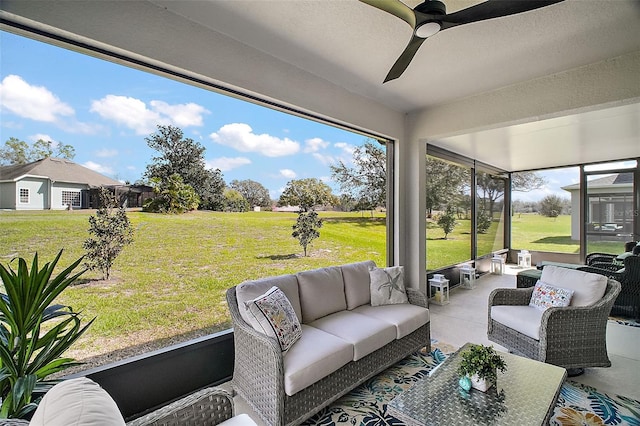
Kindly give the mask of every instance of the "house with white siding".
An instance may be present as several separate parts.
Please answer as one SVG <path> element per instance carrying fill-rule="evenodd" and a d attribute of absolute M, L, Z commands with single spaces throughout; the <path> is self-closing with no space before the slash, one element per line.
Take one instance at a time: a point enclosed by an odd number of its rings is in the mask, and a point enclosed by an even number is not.
<path fill-rule="evenodd" d="M 0 209 L 21 210 L 32 210 L 80 208 L 90 208 L 89 189 L 103 186 L 115 188 L 122 186 L 122 183 L 66 159 L 54 158 L 46 158 L 31 163 L 18 165 L 0 166 Z"/>

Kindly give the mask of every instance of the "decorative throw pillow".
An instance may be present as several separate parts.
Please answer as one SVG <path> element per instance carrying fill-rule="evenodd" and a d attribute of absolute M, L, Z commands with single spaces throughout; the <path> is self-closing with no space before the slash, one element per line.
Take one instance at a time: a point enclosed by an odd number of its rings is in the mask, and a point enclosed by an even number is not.
<path fill-rule="evenodd" d="M 397 267 L 381 268 L 374 268 L 369 271 L 370 278 L 371 306 L 378 306 L 383 305 L 408 303 L 408 299 L 405 288 L 404 281 L 404 269 L 402 265 Z"/>
<path fill-rule="evenodd" d="M 282 351 L 285 352 L 302 336 L 302 329 L 295 312 L 290 302 L 282 290 L 274 286 L 264 294 L 253 300 L 246 302 L 246 305 L 250 313 L 256 320 L 254 324 L 258 324 L 259 328 L 256 329 L 268 336 L 275 338 L 278 342 Z"/>
<path fill-rule="evenodd" d="M 552 286 L 543 282 L 543 281 L 538 280 L 534 288 L 532 296 L 529 305 L 543 311 L 551 307 L 564 307 L 569 306 L 574 292 L 573 290 Z"/>

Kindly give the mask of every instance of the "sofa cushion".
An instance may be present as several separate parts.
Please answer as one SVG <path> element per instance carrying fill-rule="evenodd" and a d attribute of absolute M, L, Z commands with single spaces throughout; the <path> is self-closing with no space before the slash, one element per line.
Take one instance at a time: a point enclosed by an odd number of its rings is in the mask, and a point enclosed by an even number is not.
<path fill-rule="evenodd" d="M 354 355 L 353 360 L 356 361 L 371 353 L 396 339 L 396 328 L 394 325 L 370 316 L 356 313 L 352 311 L 340 311 L 319 319 L 309 324 L 309 325 L 341 338 L 354 346 Z"/>
<path fill-rule="evenodd" d="M 540 331 L 541 319 L 544 311 L 528 305 L 500 305 L 491 307 L 491 319 L 492 319 L 510 328 L 528 336 L 536 340 L 540 340 Z"/>
<path fill-rule="evenodd" d="M 296 274 L 299 286 L 300 302 L 302 314 L 302 322 L 308 324 L 324 316 L 346 309 L 346 301 L 344 288 L 344 284 L 340 267 L 328 267 L 302 272 Z"/>
<path fill-rule="evenodd" d="M 269 277 L 252 281 L 246 281 L 240 284 L 236 288 L 236 296 L 238 303 L 238 308 L 243 319 L 257 329 L 259 325 L 254 322 L 254 318 L 248 311 L 246 302 L 254 299 L 265 293 L 274 286 L 280 288 L 288 298 L 300 322 L 302 321 L 299 292 L 297 279 L 295 275 L 281 275 L 283 276 Z"/>
<path fill-rule="evenodd" d="M 256 424 L 248 414 L 243 413 L 237 415 L 218 424 L 218 426 L 256 426 Z"/>
<path fill-rule="evenodd" d="M 607 281 L 607 277 L 603 275 L 591 273 L 550 265 L 543 267 L 542 274 L 540 280 L 553 286 L 569 289 L 574 291 L 570 306 L 588 306 L 592 305 L 601 299 L 606 291 Z"/>
<path fill-rule="evenodd" d="M 301 337 L 302 330 L 297 317 L 288 299 L 282 290 L 274 286 L 263 295 L 251 301 L 247 302 L 248 309 L 254 319 L 260 326 L 257 330 L 268 336 L 276 339 L 282 351 L 285 352 Z"/>
<path fill-rule="evenodd" d="M 48 391 L 40 402 L 29 424 L 33 426 L 78 426 L 89 425 L 112 426 L 124 426 L 125 422 L 116 404 L 109 394 L 96 383 L 85 376 L 73 379 L 65 380 L 55 385 Z"/>
<path fill-rule="evenodd" d="M 371 299 L 369 270 L 376 267 L 375 261 L 366 261 L 364 262 L 353 263 L 341 266 L 345 289 L 347 309 L 351 310 L 361 305 L 370 304 Z"/>
<path fill-rule="evenodd" d="M 364 305 L 359 307 L 352 311 L 358 313 L 379 319 L 394 325 L 396 329 L 396 339 L 400 339 L 413 332 L 429 322 L 429 310 L 423 307 L 410 304 L 396 304 L 392 305 L 386 305 L 374 307 L 370 305 Z"/>
<path fill-rule="evenodd" d="M 375 268 L 369 271 L 370 279 L 371 305 L 376 306 L 408 303 L 408 299 L 405 288 L 404 281 L 404 269 L 401 265 L 396 267 L 380 268 Z"/>
<path fill-rule="evenodd" d="M 284 385 L 286 394 L 291 396 L 316 382 L 345 365 L 353 359 L 353 345 L 333 335 L 302 323 L 302 338 L 294 344 L 284 357 Z"/>
<path fill-rule="evenodd" d="M 541 310 L 545 310 L 551 307 L 568 307 L 574 292 L 573 290 L 553 286 L 538 280 L 534 287 L 534 289 L 530 301 L 528 305 Z"/>

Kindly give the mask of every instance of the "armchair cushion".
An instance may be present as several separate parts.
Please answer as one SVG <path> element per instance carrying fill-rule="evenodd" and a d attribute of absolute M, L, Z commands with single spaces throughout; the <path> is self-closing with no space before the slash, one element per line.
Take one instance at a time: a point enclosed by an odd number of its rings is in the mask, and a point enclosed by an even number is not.
<path fill-rule="evenodd" d="M 395 304 L 375 307 L 368 305 L 364 305 L 357 308 L 352 312 L 354 312 L 373 317 L 392 324 L 396 327 L 396 339 L 400 339 L 412 333 L 422 326 L 430 321 L 429 310 L 412 304 Z"/>
<path fill-rule="evenodd" d="M 591 306 L 602 298 L 606 290 L 607 282 L 607 277 L 602 275 L 550 265 L 544 267 L 540 280 L 551 285 L 575 291 L 569 306 Z"/>
<path fill-rule="evenodd" d="M 553 286 L 538 280 L 534 288 L 529 305 L 533 307 L 544 311 L 545 310 L 550 307 L 564 307 L 569 306 L 574 291 L 572 290 Z"/>
<path fill-rule="evenodd" d="M 249 415 L 245 414 L 239 414 L 219 424 L 221 426 L 256 426 L 256 424 Z"/>
<path fill-rule="evenodd" d="M 76 426 L 93 424 L 104 426 L 126 426 L 122 416 L 115 402 L 107 392 L 91 379 L 83 377 L 63 381 L 52 387 L 44 396 L 34 414 L 29 425 L 34 426 Z"/>
<path fill-rule="evenodd" d="M 275 338 L 283 352 L 288 351 L 293 344 L 300 339 L 302 331 L 300 323 L 292 306 L 285 294 L 279 288 L 274 286 L 263 295 L 247 303 L 249 311 L 254 318 L 254 322 L 258 324 L 257 330 L 268 336 Z"/>
<path fill-rule="evenodd" d="M 492 306 L 490 310 L 491 319 L 536 340 L 540 340 L 540 328 L 542 316 L 544 311 L 528 305 L 500 305 L 496 306 Z"/>

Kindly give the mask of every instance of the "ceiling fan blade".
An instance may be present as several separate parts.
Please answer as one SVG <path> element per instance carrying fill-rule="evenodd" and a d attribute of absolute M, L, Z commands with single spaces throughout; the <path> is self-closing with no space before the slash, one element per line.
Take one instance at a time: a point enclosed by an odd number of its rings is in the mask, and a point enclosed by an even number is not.
<path fill-rule="evenodd" d="M 362 2 L 389 13 L 401 19 L 410 25 L 412 29 L 415 29 L 416 21 L 415 12 L 409 7 L 399 0 L 359 0 Z"/>
<path fill-rule="evenodd" d="M 565 0 L 487 0 L 487 1 L 445 16 L 442 20 L 444 29 L 463 24 L 516 14 L 548 6 Z"/>
<path fill-rule="evenodd" d="M 415 35 L 413 35 L 409 43 L 403 52 L 400 56 L 396 61 L 386 77 L 383 83 L 396 79 L 401 76 L 408 66 L 419 48 L 426 39 L 418 37 Z"/>

